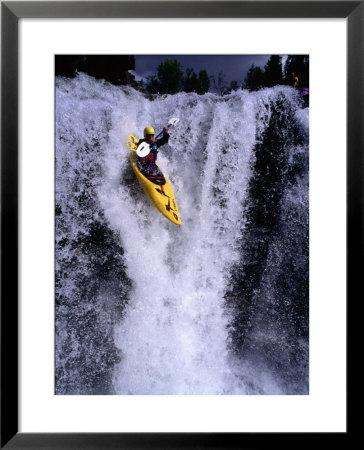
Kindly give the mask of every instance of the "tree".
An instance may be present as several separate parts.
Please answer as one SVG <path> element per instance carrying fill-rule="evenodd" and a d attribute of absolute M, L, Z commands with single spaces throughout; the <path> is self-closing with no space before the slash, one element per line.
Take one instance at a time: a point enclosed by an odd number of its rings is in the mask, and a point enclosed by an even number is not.
<path fill-rule="evenodd" d="M 244 86 L 246 89 L 253 90 L 253 91 L 261 89 L 264 85 L 264 72 L 260 67 L 256 66 L 253 64 L 250 68 L 245 78 L 244 82 Z"/>
<path fill-rule="evenodd" d="M 198 78 L 193 69 L 186 69 L 186 74 L 184 88 L 184 92 L 195 92 L 201 95 L 205 94 L 209 90 L 210 84 L 210 80 L 206 71 L 207 70 L 201 70 L 199 73 Z"/>
<path fill-rule="evenodd" d="M 211 76 L 212 82 L 213 80 L 214 87 L 219 94 L 221 95 L 225 95 L 229 93 L 229 89 L 226 83 L 226 76 L 224 72 L 220 71 L 215 78 L 215 76 Z"/>
<path fill-rule="evenodd" d="M 187 67 L 186 72 L 186 76 L 184 80 L 184 89 L 182 89 L 186 92 L 198 92 L 200 88 L 200 83 L 198 78 L 197 75 L 193 69 Z"/>
<path fill-rule="evenodd" d="M 169 94 L 174 94 L 181 91 L 183 87 L 184 81 L 184 76 L 181 63 L 177 60 L 167 59 L 159 65 L 157 71 L 157 76 L 153 76 L 148 78 L 148 84 L 147 82 L 148 91 L 152 93 Z"/>
<path fill-rule="evenodd" d="M 155 75 L 153 75 L 147 77 L 146 86 L 147 92 L 149 92 L 151 94 L 158 94 L 160 91 L 160 84 Z"/>
<path fill-rule="evenodd" d="M 156 75 L 149 76 L 147 79 L 146 86 L 147 92 L 154 94 L 175 94 L 182 91 L 189 92 L 195 92 L 201 95 L 209 91 L 210 85 L 210 80 L 206 70 L 201 70 L 197 76 L 196 72 L 191 68 L 186 68 L 186 75 L 184 75 L 182 64 L 177 60 L 166 59 L 158 66 Z"/>
<path fill-rule="evenodd" d="M 199 83 L 199 87 L 197 93 L 201 95 L 204 94 L 209 91 L 210 84 L 210 80 L 206 70 L 201 70 L 199 73 L 198 79 Z"/>
<path fill-rule="evenodd" d="M 264 79 L 264 86 L 269 87 L 278 85 L 283 84 L 283 78 L 282 69 L 281 56 L 277 55 L 272 55 L 265 66 Z"/>
<path fill-rule="evenodd" d="M 239 89 L 240 87 L 239 83 L 237 82 L 239 81 L 234 80 L 232 82 L 231 80 L 230 87 L 230 91 L 235 91 Z"/>
<path fill-rule="evenodd" d="M 184 79 L 183 74 L 182 66 L 179 61 L 167 59 L 158 66 L 158 78 L 161 84 L 161 93 L 174 94 L 181 91 L 183 84 Z"/>

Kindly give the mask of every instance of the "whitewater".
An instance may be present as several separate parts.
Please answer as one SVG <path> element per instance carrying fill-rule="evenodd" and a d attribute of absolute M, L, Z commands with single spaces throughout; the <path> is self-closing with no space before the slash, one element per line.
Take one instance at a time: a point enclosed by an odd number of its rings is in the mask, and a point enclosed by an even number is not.
<path fill-rule="evenodd" d="M 255 92 L 239 90 L 223 97 L 210 93 L 200 96 L 194 93 L 182 93 L 151 98 L 130 87 L 112 85 L 80 73 L 75 79 L 57 77 L 56 85 L 56 394 L 169 395 L 308 394 L 308 111 L 293 88 L 280 86 Z M 126 141 L 128 133 L 141 137 L 145 126 L 152 125 L 158 134 L 171 116 L 181 119 L 170 131 L 169 144 L 161 147 L 158 156 L 159 165 L 172 184 L 182 221 L 182 226 L 176 226 L 160 214 L 144 194 L 131 168 Z"/>

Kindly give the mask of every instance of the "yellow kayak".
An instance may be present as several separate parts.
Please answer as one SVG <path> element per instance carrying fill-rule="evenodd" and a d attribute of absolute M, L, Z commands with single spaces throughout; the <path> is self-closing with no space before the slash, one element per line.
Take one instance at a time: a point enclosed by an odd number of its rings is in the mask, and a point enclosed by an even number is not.
<path fill-rule="evenodd" d="M 137 163 L 138 157 L 136 153 L 138 139 L 132 135 L 130 133 L 127 138 L 127 144 L 130 150 L 130 159 L 132 167 L 144 191 L 148 197 L 160 212 L 168 219 L 176 225 L 180 225 L 181 221 L 177 205 L 172 188 L 167 178 L 163 176 L 153 177 L 148 177 L 139 170 Z M 157 178 L 153 183 L 152 178 Z"/>

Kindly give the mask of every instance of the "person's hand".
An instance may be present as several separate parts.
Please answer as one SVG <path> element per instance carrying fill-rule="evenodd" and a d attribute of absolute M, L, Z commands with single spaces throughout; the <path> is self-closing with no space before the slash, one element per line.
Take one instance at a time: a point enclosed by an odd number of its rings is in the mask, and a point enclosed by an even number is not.
<path fill-rule="evenodd" d="M 168 130 L 168 126 L 165 126 L 163 129 L 163 131 L 167 132 Z"/>

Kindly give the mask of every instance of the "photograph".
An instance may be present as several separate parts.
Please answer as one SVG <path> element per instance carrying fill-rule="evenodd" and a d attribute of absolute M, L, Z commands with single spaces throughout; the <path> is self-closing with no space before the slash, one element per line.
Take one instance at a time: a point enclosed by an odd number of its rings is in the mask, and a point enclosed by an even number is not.
<path fill-rule="evenodd" d="M 105 448 L 252 449 L 276 444 L 285 447 L 334 439 L 346 448 L 349 437 L 349 328 L 348 305 L 362 277 L 363 182 L 363 39 L 364 5 L 362 1 L 170 1 L 1 1 L 1 197 L 2 223 L 0 448 L 101 449 Z"/>
<path fill-rule="evenodd" d="M 54 58 L 55 120 L 55 244 L 55 395 L 73 395 L 254 395 L 309 396 L 309 135 L 310 87 L 309 54 L 92 54 L 56 54 Z"/>

